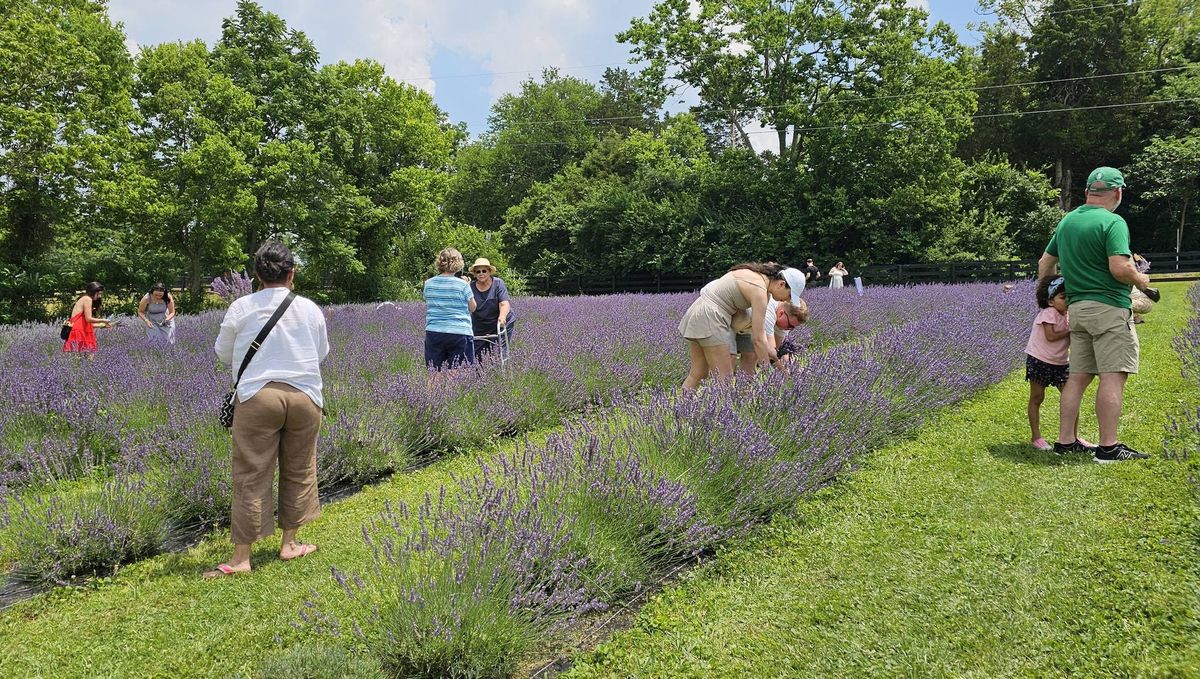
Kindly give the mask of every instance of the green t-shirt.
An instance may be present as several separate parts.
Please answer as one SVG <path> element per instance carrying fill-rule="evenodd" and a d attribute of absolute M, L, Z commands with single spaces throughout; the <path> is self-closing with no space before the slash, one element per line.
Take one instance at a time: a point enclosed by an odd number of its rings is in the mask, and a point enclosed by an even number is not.
<path fill-rule="evenodd" d="M 1131 256 L 1128 226 L 1123 218 L 1099 206 L 1083 205 L 1062 217 L 1046 249 L 1046 253 L 1059 258 L 1059 267 L 1065 279 L 1069 303 L 1085 300 L 1092 300 L 1120 308 L 1131 308 L 1131 286 L 1116 280 L 1109 271 L 1108 257 L 1114 255 Z"/>

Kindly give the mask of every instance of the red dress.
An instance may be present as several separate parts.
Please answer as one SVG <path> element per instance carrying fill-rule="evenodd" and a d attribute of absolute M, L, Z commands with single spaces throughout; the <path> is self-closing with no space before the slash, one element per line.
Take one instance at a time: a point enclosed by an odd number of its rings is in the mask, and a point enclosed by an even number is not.
<path fill-rule="evenodd" d="M 70 321 L 72 329 L 63 347 L 63 352 L 84 352 L 88 353 L 97 351 L 97 345 L 93 325 L 85 320 L 84 312 L 80 312 L 71 317 Z"/>

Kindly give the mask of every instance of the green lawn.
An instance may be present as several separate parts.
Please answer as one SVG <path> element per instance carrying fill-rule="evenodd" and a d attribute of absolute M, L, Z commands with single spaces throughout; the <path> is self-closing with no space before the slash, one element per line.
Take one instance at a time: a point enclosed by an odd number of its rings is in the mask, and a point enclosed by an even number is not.
<path fill-rule="evenodd" d="M 1128 386 L 1121 433 L 1129 444 L 1155 455 L 1152 460 L 1100 466 L 1082 458 L 1062 459 L 1027 448 L 1024 375 L 1015 375 L 955 410 L 933 419 L 918 436 L 873 453 L 863 467 L 800 507 L 795 517 L 779 520 L 655 597 L 637 616 L 632 627 L 578 660 L 571 676 L 1095 676 L 1200 675 L 1200 510 L 1185 466 L 1162 459 L 1161 444 L 1166 418 L 1187 391 L 1197 392 L 1180 377 L 1180 363 L 1169 342 L 1186 317 L 1185 284 L 1165 284 L 1165 300 L 1141 327 L 1143 370 Z M 1057 396 L 1043 406 L 1043 421 L 1057 426 Z M 1095 420 L 1085 420 L 1081 432 L 1095 436 Z"/>

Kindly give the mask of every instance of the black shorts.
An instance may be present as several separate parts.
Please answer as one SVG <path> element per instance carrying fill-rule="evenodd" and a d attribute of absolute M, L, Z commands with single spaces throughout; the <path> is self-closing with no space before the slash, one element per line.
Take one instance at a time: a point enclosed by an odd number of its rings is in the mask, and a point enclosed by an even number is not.
<path fill-rule="evenodd" d="M 1062 388 L 1068 380 L 1069 374 L 1069 365 L 1056 365 L 1045 362 L 1027 353 L 1026 360 L 1026 381 L 1035 382 L 1047 386 Z"/>

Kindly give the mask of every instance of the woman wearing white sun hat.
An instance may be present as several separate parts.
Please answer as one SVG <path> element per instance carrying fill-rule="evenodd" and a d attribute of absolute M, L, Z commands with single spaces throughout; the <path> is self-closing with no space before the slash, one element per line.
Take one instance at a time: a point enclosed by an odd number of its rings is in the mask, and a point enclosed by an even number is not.
<path fill-rule="evenodd" d="M 682 388 L 687 391 L 695 390 L 709 374 L 725 379 L 733 373 L 733 364 L 729 352 L 736 328 L 750 326 L 756 354 L 781 370 L 773 343 L 767 336 L 765 320 L 769 299 L 800 305 L 800 293 L 804 290 L 805 278 L 801 271 L 775 263 L 754 263 L 736 264 L 722 277 L 706 285 L 681 319 L 678 330 L 688 343 L 691 366 Z"/>
<path fill-rule="evenodd" d="M 516 317 L 512 310 L 510 295 L 505 282 L 500 278 L 495 276 L 496 269 L 487 258 L 479 258 L 474 261 L 469 270 L 473 279 L 469 284 L 476 303 L 475 309 L 472 313 L 473 332 L 476 337 L 504 333 L 506 342 L 511 341 L 512 333 L 515 327 Z M 475 353 L 477 357 L 489 352 L 495 344 L 487 340 L 475 340 Z"/>

